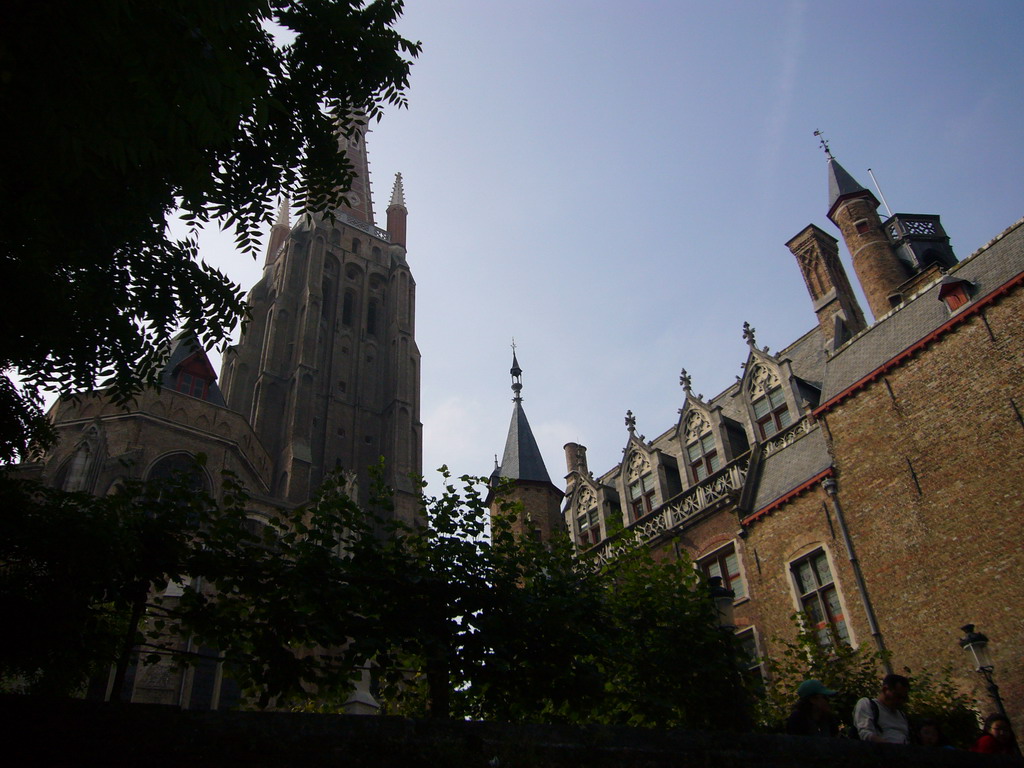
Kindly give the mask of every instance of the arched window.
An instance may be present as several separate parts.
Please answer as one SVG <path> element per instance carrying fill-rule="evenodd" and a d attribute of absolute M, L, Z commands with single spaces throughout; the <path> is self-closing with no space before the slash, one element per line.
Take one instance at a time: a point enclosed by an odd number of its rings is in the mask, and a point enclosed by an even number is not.
<path fill-rule="evenodd" d="M 721 462 L 713 432 L 709 422 L 703 413 L 698 410 L 692 410 L 687 417 L 685 431 L 687 461 L 693 481 L 698 482 L 706 478 L 720 468 Z"/>

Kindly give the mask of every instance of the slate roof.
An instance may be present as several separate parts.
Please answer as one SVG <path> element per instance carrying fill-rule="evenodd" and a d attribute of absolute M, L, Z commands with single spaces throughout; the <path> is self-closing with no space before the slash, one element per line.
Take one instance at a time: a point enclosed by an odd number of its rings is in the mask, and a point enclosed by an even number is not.
<path fill-rule="evenodd" d="M 835 159 L 830 157 L 828 162 L 829 218 L 837 202 L 846 197 L 857 193 L 866 192 L 874 199 L 874 195 L 855 180 Z"/>
<path fill-rule="evenodd" d="M 551 483 L 538 446 L 527 419 L 520 400 L 517 398 L 514 403 L 514 408 L 501 464 L 497 471 L 500 477 L 516 480 L 525 480 Z"/>
<path fill-rule="evenodd" d="M 816 428 L 791 444 L 774 452 L 762 460 L 759 477 L 754 481 L 758 483 L 751 512 L 756 513 L 833 465 L 827 449 L 821 428 Z"/>
<path fill-rule="evenodd" d="M 821 402 L 824 403 L 870 374 L 949 320 L 951 316 L 946 304 L 937 297 L 940 284 L 938 280 L 913 299 L 901 305 L 841 347 L 827 364 Z M 977 302 L 1024 271 L 1024 218 L 1003 232 L 1000 236 L 949 271 L 950 275 L 972 282 L 975 286 L 971 302 Z"/>

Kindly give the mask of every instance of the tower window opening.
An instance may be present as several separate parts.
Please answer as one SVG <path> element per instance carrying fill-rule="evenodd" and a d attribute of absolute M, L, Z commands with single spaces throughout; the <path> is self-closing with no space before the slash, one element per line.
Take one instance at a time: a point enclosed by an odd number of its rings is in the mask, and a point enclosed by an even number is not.
<path fill-rule="evenodd" d="M 870 224 L 867 219 L 863 219 L 858 221 L 854 224 L 856 232 L 859 234 L 863 234 L 867 233 L 870 229 Z"/>

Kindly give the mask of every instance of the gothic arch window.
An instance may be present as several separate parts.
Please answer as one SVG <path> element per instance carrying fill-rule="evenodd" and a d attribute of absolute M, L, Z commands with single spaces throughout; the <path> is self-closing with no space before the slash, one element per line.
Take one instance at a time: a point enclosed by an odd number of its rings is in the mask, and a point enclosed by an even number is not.
<path fill-rule="evenodd" d="M 378 259 L 382 256 L 382 252 L 380 248 L 374 245 L 371 252 L 374 258 Z"/>
<path fill-rule="evenodd" d="M 347 279 L 354 281 L 358 280 L 362 272 L 358 265 L 350 263 L 345 266 L 345 274 Z"/>
<path fill-rule="evenodd" d="M 185 452 L 176 452 L 165 455 L 153 463 L 146 474 L 146 480 L 168 480 L 176 478 L 182 479 L 190 489 L 210 492 L 211 484 L 206 473 L 192 454 Z"/>
<path fill-rule="evenodd" d="M 339 229 L 335 228 L 331 230 L 330 240 L 331 244 L 336 246 L 340 245 L 341 239 L 341 233 Z"/>
<path fill-rule="evenodd" d="M 749 390 L 756 428 L 757 437 L 762 440 L 769 438 L 792 423 L 792 418 L 779 377 L 774 371 L 762 364 L 757 364 L 752 373 Z"/>
<path fill-rule="evenodd" d="M 627 470 L 627 500 L 629 505 L 631 522 L 635 521 L 653 511 L 656 488 L 654 474 L 652 470 L 649 458 L 642 452 L 635 449 L 629 456 Z"/>
<path fill-rule="evenodd" d="M 686 447 L 686 458 L 691 478 L 695 482 L 699 482 L 715 472 L 721 467 L 721 458 L 710 423 L 706 415 L 699 410 L 691 410 L 687 416 L 684 432 Z"/>
<path fill-rule="evenodd" d="M 354 238 L 352 242 L 352 253 L 359 254 L 361 249 L 361 244 L 360 239 Z"/>

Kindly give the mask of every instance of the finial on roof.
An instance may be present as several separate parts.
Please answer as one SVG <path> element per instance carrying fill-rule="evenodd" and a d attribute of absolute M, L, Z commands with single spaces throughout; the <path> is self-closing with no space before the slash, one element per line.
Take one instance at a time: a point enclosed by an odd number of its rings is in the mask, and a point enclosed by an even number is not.
<path fill-rule="evenodd" d="M 820 144 L 824 151 L 826 155 L 830 160 L 834 159 L 831 153 L 828 142 L 823 133 L 819 130 L 815 130 L 814 135 L 820 139 Z"/>
<path fill-rule="evenodd" d="M 396 206 L 406 207 L 404 195 L 404 190 L 401 172 L 396 173 L 390 204 L 392 206 Z"/>
<path fill-rule="evenodd" d="M 289 201 L 286 196 L 282 196 L 276 222 L 276 226 L 282 226 L 290 228 L 290 212 Z"/>
<path fill-rule="evenodd" d="M 494 469 L 496 472 L 499 468 L 499 466 L 498 459 L 496 454 L 494 454 Z"/>
<path fill-rule="evenodd" d="M 512 343 L 513 357 L 512 366 L 510 370 L 510 374 L 514 380 L 511 386 L 514 393 L 513 401 L 518 403 L 522 402 L 521 391 L 523 386 L 521 380 L 522 370 L 518 363 L 515 351 L 516 345 L 513 337 Z"/>
<path fill-rule="evenodd" d="M 692 380 L 685 368 L 682 367 L 679 382 L 687 396 L 690 395 Z"/>
<path fill-rule="evenodd" d="M 747 344 L 752 348 L 754 348 L 756 344 L 755 335 L 755 329 L 746 320 L 743 325 L 743 337 Z"/>
<path fill-rule="evenodd" d="M 627 410 L 625 420 L 625 424 L 628 430 L 631 435 L 635 432 L 636 424 L 636 420 L 631 410 Z"/>

